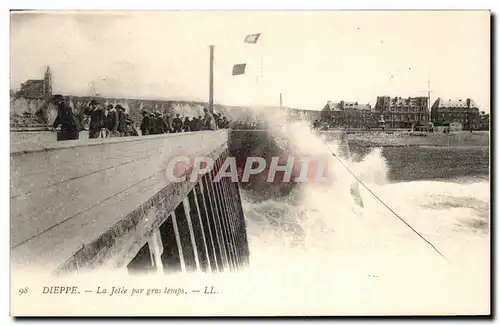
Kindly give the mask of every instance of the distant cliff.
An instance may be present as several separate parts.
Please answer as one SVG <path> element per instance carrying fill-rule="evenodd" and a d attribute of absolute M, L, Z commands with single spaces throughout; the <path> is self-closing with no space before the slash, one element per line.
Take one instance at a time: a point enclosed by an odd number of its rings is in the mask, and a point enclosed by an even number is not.
<path fill-rule="evenodd" d="M 83 118 L 83 111 L 85 107 L 90 100 L 95 99 L 104 107 L 108 104 L 120 104 L 127 110 L 136 123 L 141 120 L 140 112 L 144 109 L 151 110 L 156 110 L 171 116 L 178 114 L 191 117 L 203 115 L 203 107 L 208 107 L 208 103 L 201 102 L 157 100 L 127 99 L 111 98 L 66 96 L 68 102 L 76 116 Z M 17 96 L 11 93 L 10 106 L 10 124 L 11 128 L 27 127 L 42 127 L 52 124 L 57 115 L 57 111 L 53 104 L 50 103 L 49 98 L 27 98 Z M 219 112 L 226 116 L 231 120 L 243 119 L 247 116 L 248 108 L 232 106 L 225 106 L 216 104 L 214 107 L 214 112 Z"/>

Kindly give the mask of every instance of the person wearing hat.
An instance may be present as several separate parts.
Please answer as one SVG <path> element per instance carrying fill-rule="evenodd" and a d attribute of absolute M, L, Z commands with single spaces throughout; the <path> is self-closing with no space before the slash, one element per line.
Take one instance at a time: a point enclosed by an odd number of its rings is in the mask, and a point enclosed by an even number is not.
<path fill-rule="evenodd" d="M 157 116 L 157 112 L 156 111 L 152 111 L 150 114 L 150 126 L 149 133 L 150 135 L 154 135 L 159 133 L 158 130 Z"/>
<path fill-rule="evenodd" d="M 100 134 L 101 129 L 104 128 L 105 120 L 105 114 L 103 110 L 99 106 L 98 102 L 95 100 L 91 100 L 88 106 L 84 110 L 84 114 L 90 116 L 89 135 L 90 139 L 98 138 Z"/>
<path fill-rule="evenodd" d="M 156 114 L 156 120 L 155 118 L 156 123 L 157 133 L 160 134 L 167 133 L 169 128 L 167 124 L 162 116 L 161 112 L 157 111 Z"/>
<path fill-rule="evenodd" d="M 191 125 L 191 121 L 190 118 L 186 116 L 184 119 L 183 123 L 182 128 L 184 132 L 188 132 L 192 130 L 190 129 Z"/>
<path fill-rule="evenodd" d="M 119 132 L 121 138 L 125 136 L 126 129 L 126 125 L 125 108 L 124 108 L 119 104 L 115 106 L 115 107 L 117 111 L 118 117 L 119 122 L 117 131 Z"/>
<path fill-rule="evenodd" d="M 173 119 L 172 124 L 173 132 L 182 132 L 182 125 L 183 125 L 182 121 L 180 117 L 180 114 L 176 114 L 176 117 Z"/>
<path fill-rule="evenodd" d="M 141 113 L 142 117 L 141 126 L 140 124 L 141 135 L 149 135 L 151 120 L 147 111 L 143 110 Z"/>
<path fill-rule="evenodd" d="M 113 106 L 113 105 L 109 104 L 108 106 L 107 104 L 107 110 L 106 125 L 107 133 L 106 137 L 115 137 L 119 136 L 118 127 L 119 123 L 118 114 L 116 110 Z"/>
<path fill-rule="evenodd" d="M 153 114 L 153 118 L 152 116 L 151 123 L 150 134 L 161 134 L 165 132 L 165 123 L 161 117 L 161 115 L 159 111 L 154 111 Z"/>
<path fill-rule="evenodd" d="M 152 126 L 151 134 L 161 134 L 161 129 L 162 125 L 160 121 L 159 120 L 159 112 L 157 111 L 153 111 Z"/>
<path fill-rule="evenodd" d="M 58 114 L 52 126 L 52 131 L 54 131 L 60 126 L 61 128 L 59 132 L 57 132 L 57 141 L 74 140 L 79 139 L 79 135 L 80 125 L 79 121 L 73 113 L 70 106 L 69 106 L 61 95 L 54 95 L 52 101 L 57 108 Z"/>
<path fill-rule="evenodd" d="M 190 130 L 193 131 L 200 131 L 200 125 L 198 117 L 194 116 L 191 120 L 190 126 Z"/>

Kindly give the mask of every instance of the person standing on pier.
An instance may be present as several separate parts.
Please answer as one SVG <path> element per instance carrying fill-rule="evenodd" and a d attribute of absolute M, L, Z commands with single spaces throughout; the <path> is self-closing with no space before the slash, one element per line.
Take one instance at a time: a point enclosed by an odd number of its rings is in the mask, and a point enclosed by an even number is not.
<path fill-rule="evenodd" d="M 149 135 L 150 125 L 151 121 L 147 111 L 146 112 L 145 110 L 141 112 L 142 116 L 143 116 L 140 127 L 141 133 L 141 135 Z"/>
<path fill-rule="evenodd" d="M 57 141 L 74 140 L 79 139 L 80 124 L 78 120 L 72 111 L 70 106 L 65 102 L 64 98 L 60 95 L 54 95 L 53 100 L 54 105 L 57 107 L 58 114 L 52 126 L 53 127 L 52 131 L 55 131 L 57 127 L 61 126 L 61 130 L 57 134 Z"/>
<path fill-rule="evenodd" d="M 107 116 L 106 121 L 107 137 L 115 137 L 119 136 L 118 128 L 119 122 L 118 114 L 115 108 L 111 104 L 107 106 Z"/>
<path fill-rule="evenodd" d="M 203 130 L 203 116 L 199 115 L 201 116 L 198 116 L 197 121 L 197 131 L 199 131 Z"/>
<path fill-rule="evenodd" d="M 125 108 L 124 108 L 119 104 L 115 106 L 118 116 L 118 126 L 117 130 L 119 133 L 120 137 L 124 137 L 125 136 L 126 128 L 126 123 Z"/>
<path fill-rule="evenodd" d="M 98 103 L 96 100 L 92 100 L 89 104 L 89 106 L 85 108 L 84 113 L 85 114 L 90 116 L 89 135 L 90 139 L 98 138 L 100 134 L 101 128 L 104 128 L 105 116 L 104 111 L 100 108 Z"/>
<path fill-rule="evenodd" d="M 200 131 L 201 129 L 201 122 L 200 118 L 202 117 L 196 117 L 196 116 L 192 118 L 191 123 L 190 130 L 193 131 Z"/>
<path fill-rule="evenodd" d="M 166 132 L 167 132 L 167 126 L 161 115 L 162 114 L 158 111 L 155 111 L 154 113 L 154 117 L 152 121 L 153 127 L 151 134 L 162 134 Z"/>
<path fill-rule="evenodd" d="M 182 121 L 180 117 L 180 114 L 176 114 L 176 116 L 173 120 L 172 122 L 173 132 L 177 133 L 178 132 L 182 132 L 182 125 L 183 125 Z"/>
<path fill-rule="evenodd" d="M 223 116 L 222 119 L 222 128 L 225 129 L 229 128 L 229 121 L 226 116 Z"/>
<path fill-rule="evenodd" d="M 191 122 L 189 118 L 189 117 L 186 116 L 184 121 L 183 124 L 183 130 L 184 132 L 188 132 L 191 131 Z"/>

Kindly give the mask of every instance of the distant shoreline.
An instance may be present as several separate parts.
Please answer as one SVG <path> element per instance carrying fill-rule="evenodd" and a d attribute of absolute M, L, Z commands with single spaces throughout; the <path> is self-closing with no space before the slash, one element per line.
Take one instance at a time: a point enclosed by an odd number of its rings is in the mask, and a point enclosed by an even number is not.
<path fill-rule="evenodd" d="M 370 147 L 459 147 L 463 148 L 482 147 L 488 148 L 490 145 L 490 133 L 487 131 L 472 131 L 474 132 L 465 131 L 453 132 L 448 134 L 433 132 L 435 133 L 418 134 L 414 134 L 406 132 L 402 132 L 386 133 L 378 131 L 370 132 L 364 132 L 356 133 L 347 133 L 342 136 L 351 146 Z M 338 139 L 343 133 L 327 132 L 321 132 L 319 133 L 325 135 L 328 140 Z"/>
<path fill-rule="evenodd" d="M 367 147 L 393 148 L 400 148 L 423 147 L 431 147 L 429 148 L 436 147 L 450 147 L 466 149 L 467 148 L 489 148 L 489 145 L 457 145 L 435 144 L 383 144 L 379 143 L 379 144 L 375 143 L 369 144 L 362 144 L 350 143 L 350 146 Z"/>

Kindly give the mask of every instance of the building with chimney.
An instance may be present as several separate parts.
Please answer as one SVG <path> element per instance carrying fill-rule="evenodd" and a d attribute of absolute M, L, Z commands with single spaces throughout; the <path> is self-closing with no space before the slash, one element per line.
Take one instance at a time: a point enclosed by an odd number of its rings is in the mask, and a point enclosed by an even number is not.
<path fill-rule="evenodd" d="M 21 84 L 21 88 L 15 95 L 30 98 L 38 98 L 50 96 L 52 95 L 52 74 L 48 65 L 43 79 L 35 80 L 31 79 Z"/>
<path fill-rule="evenodd" d="M 472 99 L 468 98 L 464 100 L 462 99 L 455 100 L 451 99 L 446 100 L 438 98 L 431 107 L 431 120 L 436 126 L 449 124 L 453 122 L 461 122 L 464 130 L 473 130 L 480 129 L 481 125 L 481 121 L 478 107 Z"/>
<path fill-rule="evenodd" d="M 429 122 L 429 111 L 428 106 L 429 102 L 427 97 L 412 97 L 404 98 L 400 97 L 378 96 L 375 107 L 375 111 L 377 112 L 379 117 L 383 115 L 386 127 L 393 128 L 411 128 L 415 126 L 426 126 Z"/>

